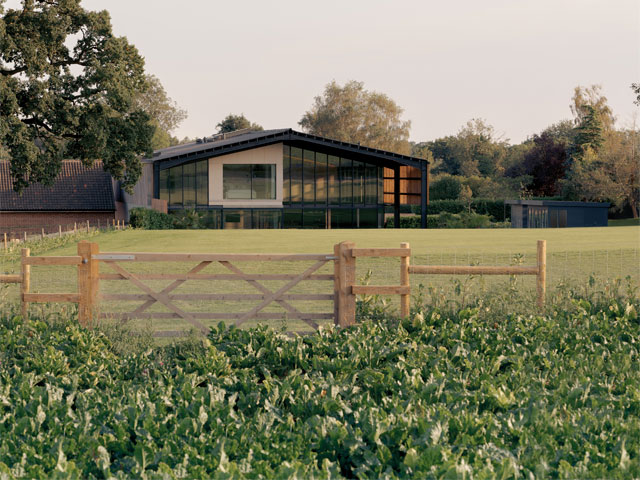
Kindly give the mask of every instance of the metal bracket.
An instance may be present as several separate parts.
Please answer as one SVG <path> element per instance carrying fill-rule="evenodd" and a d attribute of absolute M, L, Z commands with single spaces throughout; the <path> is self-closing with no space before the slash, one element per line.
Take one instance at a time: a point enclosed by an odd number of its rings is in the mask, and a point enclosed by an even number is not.
<path fill-rule="evenodd" d="M 107 254 L 98 254 L 96 255 L 92 255 L 92 259 L 97 260 L 116 260 L 120 261 L 127 260 L 135 260 L 135 255 L 129 255 Z"/>

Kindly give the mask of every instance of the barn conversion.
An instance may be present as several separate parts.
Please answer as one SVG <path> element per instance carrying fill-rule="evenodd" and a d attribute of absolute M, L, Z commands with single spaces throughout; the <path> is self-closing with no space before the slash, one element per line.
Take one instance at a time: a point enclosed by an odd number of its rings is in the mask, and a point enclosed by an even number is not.
<path fill-rule="evenodd" d="M 383 226 L 385 205 L 393 206 L 395 225 L 399 225 L 400 204 L 418 204 L 422 206 L 422 225 L 425 229 L 428 197 L 428 162 L 421 159 L 299 132 L 289 129 L 253 131 L 247 129 L 200 139 L 195 142 L 155 151 L 151 158 L 144 159 L 143 175 L 132 196 L 124 195 L 128 206 L 151 206 L 152 199 L 166 200 L 170 212 L 193 208 L 202 213 L 209 228 L 375 228 Z"/>

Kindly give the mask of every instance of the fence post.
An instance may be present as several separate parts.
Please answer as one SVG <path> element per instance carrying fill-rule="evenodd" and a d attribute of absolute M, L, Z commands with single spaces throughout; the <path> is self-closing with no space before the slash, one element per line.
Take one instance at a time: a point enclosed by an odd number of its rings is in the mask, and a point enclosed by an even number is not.
<path fill-rule="evenodd" d="M 74 234 L 77 234 L 77 222 L 74 222 Z"/>
<path fill-rule="evenodd" d="M 41 230 L 42 238 L 43 240 L 45 237 L 45 230 L 43 226 Z"/>
<path fill-rule="evenodd" d="M 340 280 L 340 267 L 341 263 L 340 250 L 340 245 L 335 243 L 334 248 L 334 313 L 334 324 L 339 326 L 339 321 L 340 309 L 339 307 L 341 295 Z"/>
<path fill-rule="evenodd" d="M 87 229 L 87 233 L 90 233 L 90 222 L 91 221 L 87 220 L 86 225 Z"/>
<path fill-rule="evenodd" d="M 400 280 L 401 286 L 405 287 L 410 288 L 410 278 L 409 274 L 410 258 L 407 253 L 407 256 L 401 257 L 401 265 Z M 410 312 L 410 294 L 401 294 L 400 298 L 401 304 L 401 317 L 407 317 Z M 409 243 L 401 243 L 400 246 L 403 249 L 411 249 Z"/>
<path fill-rule="evenodd" d="M 352 287 L 355 283 L 355 275 L 356 259 L 352 255 L 351 251 L 355 245 L 353 242 L 342 242 L 338 245 L 339 269 L 339 284 L 338 313 L 337 321 L 339 326 L 344 327 L 355 324 L 355 296 L 352 292 Z"/>
<path fill-rule="evenodd" d="M 4 248 L 5 252 L 8 250 L 7 235 L 6 231 L 4 234 Z"/>
<path fill-rule="evenodd" d="M 97 243 L 93 243 L 86 241 L 82 241 L 78 243 L 78 255 L 82 257 L 82 262 L 78 267 L 78 287 L 79 301 L 78 308 L 80 325 L 87 326 L 93 318 L 97 305 L 97 297 L 99 286 L 99 261 L 93 259 L 92 255 L 97 255 L 99 251 L 99 247 Z"/>
<path fill-rule="evenodd" d="M 543 306 L 545 302 L 546 284 L 546 240 L 538 240 L 537 245 L 537 265 L 538 269 L 537 278 L 537 303 L 539 307 Z"/>
<path fill-rule="evenodd" d="M 30 276 L 31 266 L 26 264 L 25 263 L 25 259 L 30 256 L 30 248 L 23 248 L 21 251 L 21 307 L 23 319 L 26 321 L 28 318 L 28 303 L 25 299 L 25 294 L 28 294 L 30 291 Z"/>

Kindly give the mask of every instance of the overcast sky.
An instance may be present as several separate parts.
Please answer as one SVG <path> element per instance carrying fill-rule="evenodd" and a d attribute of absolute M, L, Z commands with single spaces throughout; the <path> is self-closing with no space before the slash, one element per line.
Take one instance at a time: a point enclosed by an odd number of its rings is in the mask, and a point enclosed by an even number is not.
<path fill-rule="evenodd" d="M 297 123 L 328 82 L 364 81 L 365 88 L 385 93 L 404 109 L 404 118 L 412 121 L 411 140 L 424 141 L 455 133 L 470 118 L 483 118 L 514 144 L 558 121 L 572 117 L 569 106 L 574 86 L 601 84 L 620 125 L 628 125 L 635 111 L 630 83 L 640 81 L 640 2 L 636 0 L 434 0 L 327 0 L 319 1 L 269 0 L 218 1 L 204 0 L 83 0 L 84 7 L 92 10 L 107 9 L 111 14 L 115 34 L 127 36 L 145 58 L 147 71 L 159 77 L 169 95 L 190 115 L 174 134 L 193 137 L 214 133 L 216 124 L 229 113 L 242 114 L 267 128 L 299 128 Z"/>

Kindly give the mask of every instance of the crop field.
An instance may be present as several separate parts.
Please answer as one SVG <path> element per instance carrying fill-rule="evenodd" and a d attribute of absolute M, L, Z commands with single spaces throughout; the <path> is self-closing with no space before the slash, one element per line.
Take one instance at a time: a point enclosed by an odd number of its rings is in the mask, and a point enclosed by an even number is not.
<path fill-rule="evenodd" d="M 569 283 L 581 284 L 593 277 L 600 280 L 630 277 L 632 281 L 640 282 L 640 227 L 626 226 L 609 228 L 512 230 L 508 229 L 474 230 L 274 230 L 225 231 L 199 230 L 147 231 L 137 230 L 104 233 L 90 238 L 99 244 L 101 251 L 118 252 L 261 253 L 333 253 L 333 246 L 341 241 L 351 240 L 359 247 L 398 247 L 401 242 L 410 242 L 412 249 L 411 264 L 483 265 L 535 264 L 536 239 L 546 239 L 548 247 L 547 280 L 550 292 Z M 428 296 L 443 298 L 463 307 L 490 291 L 515 287 L 532 301 L 535 288 L 535 278 L 437 276 L 411 275 L 414 293 L 421 284 Z M 43 267 L 32 267 L 31 292 L 73 292 L 77 290 L 75 267 Z M 357 261 L 357 277 L 359 281 L 373 284 L 391 284 L 399 282 L 399 260 L 394 258 L 362 258 Z M 245 281 L 198 281 L 186 281 L 172 293 L 178 294 L 189 293 L 261 293 Z M 231 301 L 201 301 L 175 302 L 182 309 L 194 312 L 243 312 L 257 304 L 259 300 Z M 311 264 L 307 263 L 240 262 L 236 265 L 247 273 L 298 273 Z M 123 266 L 135 273 L 175 273 L 186 272 L 197 264 L 172 262 L 128 263 Z M 332 281 L 305 281 L 290 290 L 291 294 L 332 294 Z M 309 330 L 303 322 L 286 318 L 286 313 L 278 304 L 272 304 L 263 311 L 282 315 L 281 319 L 269 320 L 270 324 L 277 327 L 284 325 L 291 330 Z M 112 294 L 144 293 L 129 282 L 120 280 L 102 280 L 100 292 Z M 191 328 L 189 324 L 155 319 L 134 321 L 141 328 L 159 331 Z M 290 303 L 304 312 L 332 313 L 332 301 L 297 300 Z M 102 302 L 101 309 L 105 312 L 121 313 L 134 310 L 142 301 L 118 301 Z M 0 256 L 0 271 L 17 272 L 19 267 L 17 250 L 13 255 Z M 61 247 L 52 246 L 44 255 L 75 255 L 75 242 Z M 7 301 L 18 301 L 18 286 L 7 286 L 0 293 Z M 230 273 L 223 265 L 213 263 L 201 273 Z M 170 280 L 152 280 L 147 282 L 150 287 L 160 290 L 170 284 Z M 261 281 L 268 290 L 278 290 L 284 281 Z M 155 304 L 148 312 L 169 312 L 165 307 Z M 319 273 L 332 273 L 332 266 L 330 261 Z M 397 308 L 397 296 L 387 299 L 392 308 Z M 104 273 L 114 272 L 103 262 L 100 269 Z M 214 325 L 218 321 L 204 321 L 208 325 Z M 248 321 L 247 326 L 256 325 L 257 321 Z"/>
<path fill-rule="evenodd" d="M 322 328 L 318 334 L 293 339 L 265 327 L 242 329 L 215 328 L 206 340 L 159 347 L 109 331 L 83 329 L 72 319 L 61 319 L 54 313 L 28 322 L 4 308 L 0 323 L 0 478 L 14 478 L 474 478 L 637 478 L 640 474 L 640 301 L 624 293 L 604 290 L 590 293 L 569 291 L 543 315 L 522 316 L 488 308 L 423 309 L 402 322 L 381 314 L 377 304 L 360 309 L 360 325 L 346 329 Z"/>

